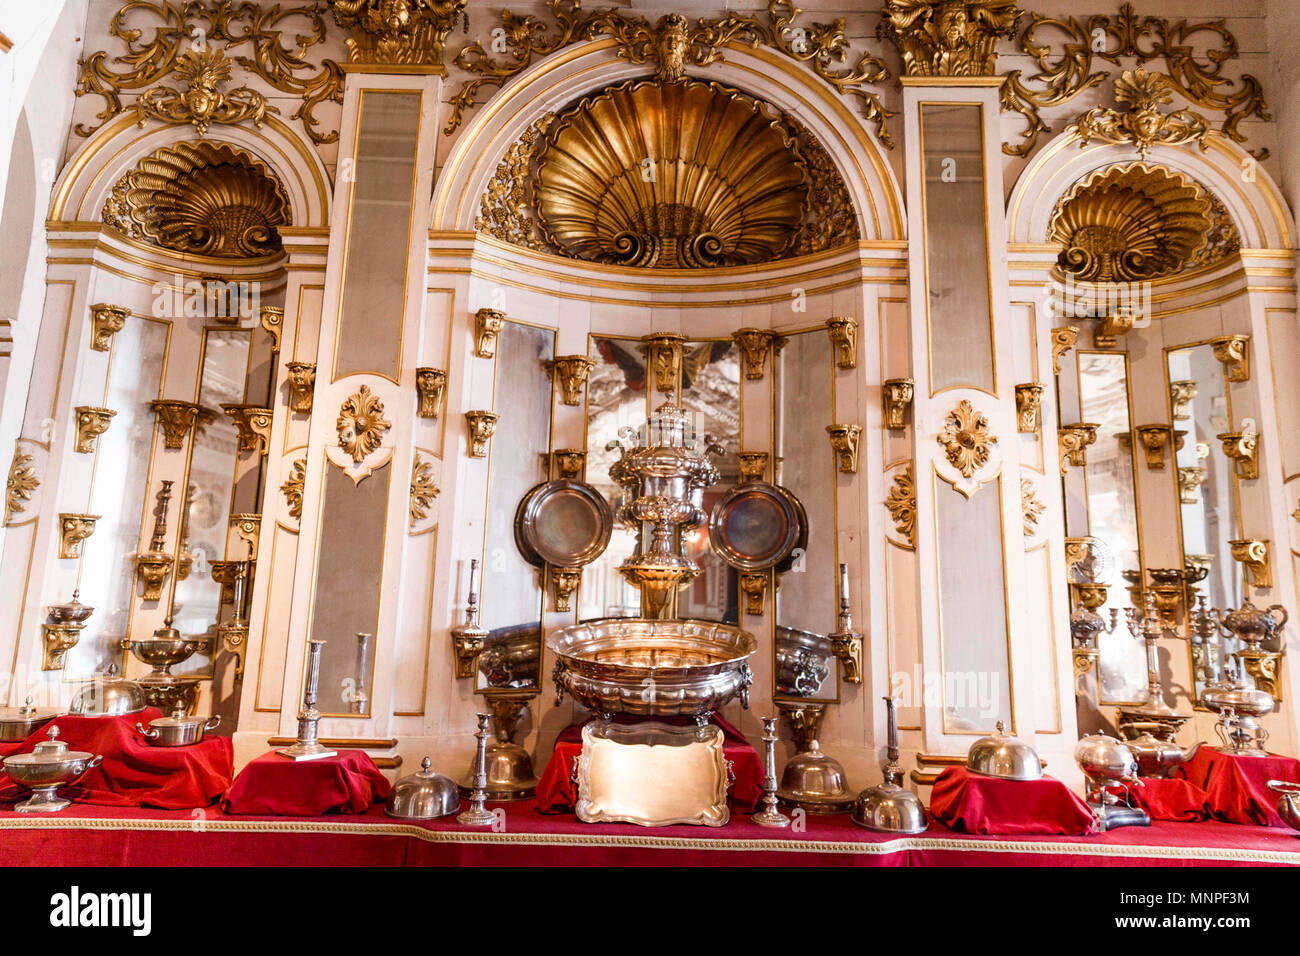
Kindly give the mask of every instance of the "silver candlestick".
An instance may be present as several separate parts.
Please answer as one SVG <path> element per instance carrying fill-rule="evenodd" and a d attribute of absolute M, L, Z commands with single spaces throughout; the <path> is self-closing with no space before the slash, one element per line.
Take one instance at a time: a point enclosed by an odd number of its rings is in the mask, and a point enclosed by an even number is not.
<path fill-rule="evenodd" d="M 368 680 L 368 671 L 367 664 L 370 644 L 373 638 L 372 634 L 358 631 L 357 636 L 358 643 L 356 667 L 356 684 L 349 703 L 350 713 L 368 715 L 369 711 Z"/>
<path fill-rule="evenodd" d="M 318 696 L 321 663 L 320 654 L 325 641 L 312 639 L 308 643 L 308 659 L 302 709 L 299 713 L 297 742 L 289 747 L 275 751 L 281 755 L 296 761 L 319 759 L 334 756 L 338 753 L 321 745 L 318 740 L 318 724 L 321 716 L 316 707 Z"/>
<path fill-rule="evenodd" d="M 778 783 L 775 765 L 775 746 L 777 739 L 776 726 L 778 717 L 763 717 L 765 752 L 765 774 L 763 786 L 763 809 L 752 816 L 753 822 L 761 826 L 779 828 L 788 826 L 791 819 L 777 808 L 778 799 L 777 795 Z"/>
<path fill-rule="evenodd" d="M 470 797 L 470 807 L 457 816 L 457 822 L 471 826 L 484 826 L 493 824 L 496 818 L 495 814 L 485 808 L 487 779 L 486 758 L 486 751 L 491 715 L 481 713 L 477 714 L 478 729 L 475 735 L 477 739 L 477 749 L 473 769 L 473 787 Z"/>

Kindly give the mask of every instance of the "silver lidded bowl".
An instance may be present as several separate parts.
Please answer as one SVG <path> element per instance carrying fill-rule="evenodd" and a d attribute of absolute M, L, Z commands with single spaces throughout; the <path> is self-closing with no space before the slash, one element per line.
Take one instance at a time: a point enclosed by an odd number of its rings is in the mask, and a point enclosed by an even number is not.
<path fill-rule="evenodd" d="M 33 705 L 33 698 L 29 695 L 22 707 L 0 709 L 0 742 L 15 742 L 24 740 L 55 718 L 56 712 L 52 710 L 40 710 Z"/>
<path fill-rule="evenodd" d="M 994 734 L 980 738 L 973 743 L 968 752 L 966 763 L 966 770 L 981 775 L 1023 781 L 1040 779 L 1043 774 L 1041 762 L 1034 748 L 1011 735 L 1006 735 L 1003 721 L 998 721 Z"/>
<path fill-rule="evenodd" d="M 426 756 L 421 763 L 422 771 L 400 778 L 393 786 L 385 805 L 386 814 L 395 818 L 415 820 L 427 820 L 445 816 L 459 812 L 460 800 L 457 784 L 450 777 L 432 771 L 430 758 Z"/>
<path fill-rule="evenodd" d="M 806 750 L 798 753 L 787 762 L 783 770 L 777 796 L 782 806 L 802 809 L 810 813 L 841 813 L 849 811 L 857 798 L 848 788 L 844 769 L 838 761 L 821 751 L 819 742 L 813 739 Z"/>
<path fill-rule="evenodd" d="M 116 666 L 111 666 L 106 674 L 95 677 L 84 683 L 81 689 L 74 695 L 69 710 L 71 714 L 83 716 L 114 716 L 141 711 L 147 706 L 146 692 L 137 682 L 116 676 Z"/>
<path fill-rule="evenodd" d="M 758 648 L 751 633 L 722 623 L 690 619 L 673 620 L 609 618 L 562 627 L 548 637 L 547 646 L 557 655 L 553 675 L 558 701 L 566 691 L 579 703 L 608 720 L 617 712 L 645 716 L 691 716 L 702 722 L 736 696 L 748 707 L 748 690 L 754 679 L 747 660 Z"/>
<path fill-rule="evenodd" d="M 66 743 L 58 740 L 59 728 L 52 725 L 48 732 L 49 739 L 35 745 L 33 752 L 10 756 L 3 760 L 3 771 L 15 782 L 34 791 L 30 799 L 15 806 L 15 811 L 21 813 L 58 811 L 70 805 L 71 801 L 56 797 L 57 787 L 73 782 L 86 772 L 102 763 L 103 757 L 85 752 L 68 750 Z"/>
<path fill-rule="evenodd" d="M 203 740 L 207 732 L 216 729 L 222 718 L 218 715 L 207 718 L 187 715 L 185 708 L 181 706 L 176 708 L 170 716 L 162 717 L 150 721 L 148 730 L 138 721 L 135 729 L 146 738 L 151 746 L 160 747 L 177 747 L 195 745 Z"/>

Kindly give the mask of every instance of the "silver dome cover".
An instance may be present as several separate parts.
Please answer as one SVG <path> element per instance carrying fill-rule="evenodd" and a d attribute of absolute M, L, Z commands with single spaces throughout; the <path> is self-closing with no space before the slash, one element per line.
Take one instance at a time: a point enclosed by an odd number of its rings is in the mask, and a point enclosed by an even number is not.
<path fill-rule="evenodd" d="M 400 819 L 425 820 L 446 816 L 458 812 L 460 808 L 460 798 L 456 783 L 449 777 L 432 771 L 430 758 L 426 756 L 422 761 L 421 771 L 399 779 L 393 786 L 385 805 L 386 814 Z"/>

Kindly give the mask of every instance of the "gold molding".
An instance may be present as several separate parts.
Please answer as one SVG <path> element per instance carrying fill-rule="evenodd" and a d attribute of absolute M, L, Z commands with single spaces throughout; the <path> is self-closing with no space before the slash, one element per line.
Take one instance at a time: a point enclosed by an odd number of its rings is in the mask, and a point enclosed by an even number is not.
<path fill-rule="evenodd" d="M 999 441 L 990 431 L 987 417 L 964 398 L 944 419 L 942 429 L 935 439 L 944 449 L 947 461 L 965 478 L 969 479 L 990 461 L 991 447 Z"/>
<path fill-rule="evenodd" d="M 915 475 L 913 462 L 909 461 L 904 470 L 896 474 L 888 495 L 885 501 L 885 505 L 895 526 L 895 530 L 906 539 L 910 547 L 914 549 L 916 545 L 916 527 L 917 509 Z"/>
<path fill-rule="evenodd" d="M 1041 409 L 1042 397 L 1046 387 L 1038 382 L 1018 384 L 1014 386 L 1017 415 L 1017 429 L 1019 433 L 1037 433 L 1041 427 L 1042 422 Z"/>
<path fill-rule="evenodd" d="M 888 379 L 883 383 L 882 394 L 883 424 L 885 428 L 893 430 L 905 429 L 907 409 L 913 404 L 915 389 L 915 381 L 909 377 L 900 379 Z"/>
<path fill-rule="evenodd" d="M 183 52 L 176 59 L 173 71 L 177 78 L 185 82 L 184 92 L 164 86 L 153 87 L 138 96 L 135 106 L 138 123 L 143 128 L 146 118 L 172 124 L 191 124 L 202 138 L 212 124 L 237 125 L 249 119 L 259 129 L 269 113 L 279 112 L 263 95 L 243 85 L 226 93 L 223 89 L 232 79 L 233 62 L 227 58 L 222 50 L 203 46 Z"/>
<path fill-rule="evenodd" d="M 9 525 L 14 515 L 23 513 L 26 509 L 22 502 L 29 502 L 41 483 L 32 464 L 33 456 L 23 453 L 19 445 L 15 443 L 14 453 L 7 476 L 5 505 L 3 525 Z"/>
<path fill-rule="evenodd" d="M 837 368 L 847 370 L 855 369 L 857 364 L 857 340 L 858 322 L 850 317 L 836 316 L 827 320 L 826 327 L 832 346 L 835 351 Z"/>
<path fill-rule="evenodd" d="M 1249 353 L 1250 336 L 1246 334 L 1235 334 L 1216 338 L 1210 341 L 1215 358 L 1223 364 L 1225 377 L 1228 382 L 1241 383 L 1249 381 L 1250 376 Z"/>
<path fill-rule="evenodd" d="M 856 474 L 858 470 L 859 442 L 863 426 L 852 424 L 834 424 L 826 427 L 833 450 L 837 458 L 839 473 Z"/>
<path fill-rule="evenodd" d="M 991 77 L 996 74 L 997 40 L 1013 38 L 1022 12 L 1015 6 L 1016 0 L 885 0 L 877 33 L 880 38 L 890 40 L 902 56 L 906 77 Z"/>
<path fill-rule="evenodd" d="M 770 330 L 746 327 L 738 330 L 732 334 L 732 339 L 738 346 L 742 354 L 745 378 L 752 381 L 759 381 L 764 377 L 768 357 L 777 338 L 776 333 Z"/>
<path fill-rule="evenodd" d="M 470 443 L 469 456 L 473 458 L 487 458 L 488 445 L 495 432 L 499 417 L 497 413 L 485 410 L 472 410 L 465 413 Z"/>
<path fill-rule="evenodd" d="M 352 460 L 354 464 L 358 464 L 380 447 L 385 433 L 391 428 L 391 422 L 384 418 L 384 404 L 364 383 L 360 388 L 342 403 L 336 422 L 338 445 Z"/>
<path fill-rule="evenodd" d="M 289 392 L 289 407 L 292 412 L 309 415 L 312 411 L 317 369 L 316 363 L 293 361 L 285 364 Z"/>
<path fill-rule="evenodd" d="M 165 448 L 175 450 L 184 448 L 185 442 L 199 418 L 202 408 L 196 403 L 170 399 L 158 399 L 151 402 L 150 406 L 155 415 L 157 424 L 163 431 Z"/>
<path fill-rule="evenodd" d="M 58 517 L 59 521 L 59 541 L 58 558 L 63 559 L 81 559 L 83 552 L 83 544 L 94 532 L 100 515 L 68 513 L 60 513 Z"/>
<path fill-rule="evenodd" d="M 499 334 L 503 328 L 506 317 L 503 312 L 488 308 L 478 309 L 475 316 L 474 337 L 474 355 L 480 358 L 489 359 L 494 359 Z"/>
<path fill-rule="evenodd" d="M 126 319 L 130 314 L 130 310 L 124 307 L 105 303 L 91 305 L 92 336 L 89 348 L 93 350 L 103 352 L 111 351 L 112 337 L 124 327 Z"/>
<path fill-rule="evenodd" d="M 1144 450 L 1147 468 L 1151 470 L 1165 470 L 1165 449 L 1173 440 L 1173 429 L 1171 425 L 1157 424 L 1138 425 L 1134 429 Z"/>
<path fill-rule="evenodd" d="M 594 368 L 596 363 L 584 355 L 557 356 L 552 364 L 560 389 L 562 405 L 576 406 L 582 403 L 582 393 L 587 381 L 590 371 Z"/>
<path fill-rule="evenodd" d="M 99 436 L 106 432 L 117 413 L 111 409 L 88 406 L 78 406 L 74 409 L 75 417 L 75 438 L 74 451 L 83 454 L 93 454 L 96 449 L 96 441 Z"/>
<path fill-rule="evenodd" d="M 415 380 L 419 402 L 417 414 L 420 418 L 437 419 L 440 414 L 444 399 L 447 379 L 447 371 L 429 367 L 418 367 L 416 371 Z"/>
<path fill-rule="evenodd" d="M 1253 588 L 1268 589 L 1273 587 L 1270 542 L 1265 539 L 1240 539 L 1228 541 L 1232 558 L 1242 564 Z"/>
<path fill-rule="evenodd" d="M 435 498 L 439 495 L 440 491 L 434 480 L 432 462 L 424 458 L 417 452 L 414 457 L 409 492 L 409 528 L 413 529 L 428 517 Z"/>
<path fill-rule="evenodd" d="M 1208 121 L 1203 117 L 1188 110 L 1181 109 L 1164 114 L 1159 107 L 1172 104 L 1175 86 L 1172 80 L 1160 73 L 1150 73 L 1140 67 L 1132 71 L 1125 71 L 1113 82 L 1113 94 L 1117 103 L 1128 104 L 1124 111 L 1105 107 L 1095 107 L 1080 117 L 1076 125 L 1080 145 L 1085 147 L 1094 139 L 1106 144 L 1132 144 L 1144 161 L 1154 145 L 1175 146 L 1196 142 L 1203 151 L 1208 148 L 1207 139 L 1211 131 Z"/>

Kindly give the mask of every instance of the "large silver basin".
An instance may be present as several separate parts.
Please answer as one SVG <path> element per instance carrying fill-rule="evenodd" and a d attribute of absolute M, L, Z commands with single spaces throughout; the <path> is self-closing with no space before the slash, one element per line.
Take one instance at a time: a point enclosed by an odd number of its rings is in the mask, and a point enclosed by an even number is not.
<path fill-rule="evenodd" d="M 734 626 L 699 620 L 608 619 L 579 623 L 557 630 L 547 640 L 547 645 L 557 656 L 553 677 L 558 699 L 566 692 L 585 707 L 607 719 L 619 713 L 647 716 L 691 716 L 702 722 L 736 696 L 748 708 L 748 691 L 753 679 L 747 660 L 758 647 L 753 635 Z"/>

